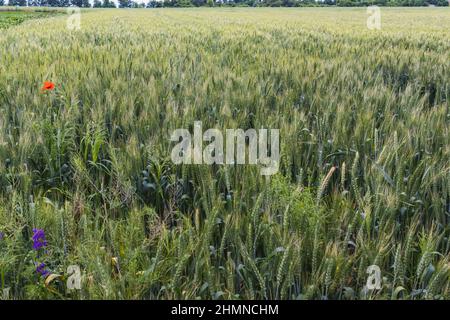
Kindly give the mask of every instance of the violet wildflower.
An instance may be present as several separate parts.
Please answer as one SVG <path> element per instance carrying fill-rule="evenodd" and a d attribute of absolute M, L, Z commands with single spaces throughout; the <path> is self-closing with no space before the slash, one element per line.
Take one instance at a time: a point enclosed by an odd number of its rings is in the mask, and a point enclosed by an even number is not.
<path fill-rule="evenodd" d="M 0 231 L 0 240 L 3 240 L 4 238 L 4 233 Z"/>
<path fill-rule="evenodd" d="M 40 263 L 36 268 L 36 272 L 40 274 L 43 277 L 45 277 L 50 273 L 47 269 L 46 271 L 46 267 L 45 263 Z"/>
<path fill-rule="evenodd" d="M 47 246 L 47 242 L 45 237 L 45 233 L 43 229 L 33 229 L 33 233 L 34 233 L 32 237 L 33 243 L 33 249 L 37 251 L 42 248 L 46 247 Z"/>

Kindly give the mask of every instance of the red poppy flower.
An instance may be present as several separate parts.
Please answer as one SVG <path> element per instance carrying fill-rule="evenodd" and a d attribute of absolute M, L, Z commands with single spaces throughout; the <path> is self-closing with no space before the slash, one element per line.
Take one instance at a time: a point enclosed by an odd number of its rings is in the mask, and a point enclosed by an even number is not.
<path fill-rule="evenodd" d="M 42 88 L 40 89 L 43 91 L 50 91 L 54 89 L 55 88 L 55 84 L 49 81 L 45 81 Z"/>

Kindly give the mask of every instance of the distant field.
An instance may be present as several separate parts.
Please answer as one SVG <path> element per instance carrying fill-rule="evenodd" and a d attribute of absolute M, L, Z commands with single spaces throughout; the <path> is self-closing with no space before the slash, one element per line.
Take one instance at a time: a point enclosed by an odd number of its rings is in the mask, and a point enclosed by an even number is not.
<path fill-rule="evenodd" d="M 10 26 L 18 24 L 26 20 L 28 18 L 30 18 L 34 15 L 31 13 L 20 12 L 6 11 L 0 11 L 0 29 L 6 28 Z"/>
<path fill-rule="evenodd" d="M 29 19 L 38 18 L 42 18 L 47 17 L 53 13 L 47 12 L 38 12 L 34 10 L 19 11 L 7 10 L 0 7 L 0 29 L 5 29 L 8 27 L 16 25 L 21 23 Z"/>
<path fill-rule="evenodd" d="M 0 289 L 9 289 L 8 298 L 20 299 L 450 299 L 450 55 L 450 8 L 381 8 L 381 30 L 368 30 L 366 8 L 204 8 L 200 9 L 83 10 L 80 30 L 68 30 L 66 15 L 19 22 L 29 17 L 29 13 L 0 13 L 0 26 L 16 26 L 0 31 Z M 174 165 L 170 157 L 174 143 L 169 140 L 172 131 L 183 127 L 192 132 L 194 121 L 202 121 L 204 128 L 280 129 L 281 159 L 278 174 L 264 178 L 256 165 Z M 378 290 L 367 289 L 367 268 L 372 265 L 379 266 L 383 283 Z M 68 266 L 77 264 L 81 271 L 81 290 L 67 290 Z"/>

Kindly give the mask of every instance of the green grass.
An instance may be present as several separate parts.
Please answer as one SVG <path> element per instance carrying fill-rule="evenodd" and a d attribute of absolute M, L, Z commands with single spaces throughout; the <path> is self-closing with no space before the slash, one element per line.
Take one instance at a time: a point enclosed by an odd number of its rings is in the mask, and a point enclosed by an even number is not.
<path fill-rule="evenodd" d="M 27 18 L 31 18 L 32 15 L 28 13 L 22 12 L 14 12 L 10 11 L 2 12 L 0 10 L 0 29 L 4 29 L 11 26 L 19 24 L 26 20 Z"/>
<path fill-rule="evenodd" d="M 0 29 L 6 29 L 6 28 L 20 24 L 25 21 L 30 19 L 43 18 L 48 17 L 54 13 L 50 11 L 44 10 L 21 10 L 17 11 L 13 10 L 8 10 L 0 8 Z"/>
<path fill-rule="evenodd" d="M 99 299 L 324 299 L 449 299 L 450 134 L 449 129 L 450 67 L 450 12 L 448 8 L 382 9 L 382 31 L 366 29 L 366 9 L 223 9 L 143 10 L 95 10 L 83 12 L 80 31 L 67 30 L 65 16 L 34 20 L 0 32 L 0 230 L 5 236 L 0 242 L 0 288 L 10 288 L 10 298 Z M 170 133 L 177 128 L 191 128 L 195 120 L 203 120 L 203 128 L 280 128 L 281 156 L 280 173 L 266 180 L 255 166 L 174 165 L 170 160 Z M 69 292 L 66 288 L 67 266 L 77 263 L 82 271 L 82 291 Z M 365 290 L 368 265 L 379 265 L 383 279 L 382 290 Z M 31 239 L 33 228 L 43 228 L 47 235 L 47 252 L 34 252 Z M 35 272 L 37 262 L 46 262 L 49 272 L 62 276 L 48 283 Z M 43 81 L 56 82 L 56 90 L 44 94 L 40 91 Z"/>

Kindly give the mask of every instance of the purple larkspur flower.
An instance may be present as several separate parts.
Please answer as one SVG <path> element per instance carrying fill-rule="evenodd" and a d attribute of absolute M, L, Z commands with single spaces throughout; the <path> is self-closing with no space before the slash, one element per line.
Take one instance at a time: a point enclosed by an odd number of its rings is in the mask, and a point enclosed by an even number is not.
<path fill-rule="evenodd" d="M 46 271 L 46 267 L 45 263 L 40 263 L 36 268 L 36 272 L 40 274 L 43 277 L 45 277 L 50 273 L 47 269 Z"/>
<path fill-rule="evenodd" d="M 42 248 L 47 246 L 47 242 L 45 237 L 45 233 L 43 229 L 33 229 L 33 233 L 34 233 L 32 237 L 33 243 L 33 249 L 37 251 Z"/>
<path fill-rule="evenodd" d="M 3 240 L 4 238 L 4 233 L 0 231 L 0 240 Z"/>

